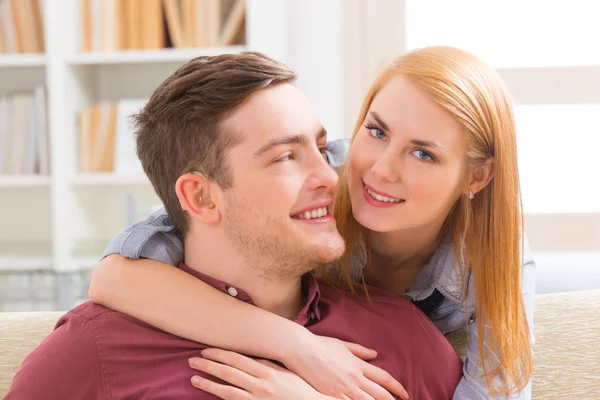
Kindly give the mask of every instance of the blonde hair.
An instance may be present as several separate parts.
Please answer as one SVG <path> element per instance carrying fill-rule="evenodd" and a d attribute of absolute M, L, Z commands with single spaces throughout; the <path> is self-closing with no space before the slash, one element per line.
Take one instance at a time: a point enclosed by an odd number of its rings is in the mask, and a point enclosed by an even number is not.
<path fill-rule="evenodd" d="M 471 165 L 478 165 L 492 158 L 494 162 L 494 179 L 471 201 L 466 195 L 461 197 L 447 218 L 446 224 L 452 236 L 464 282 L 467 267 L 471 269 L 475 283 L 477 321 L 479 334 L 479 353 L 486 381 L 492 393 L 507 395 L 514 390 L 523 390 L 531 377 L 533 364 L 529 330 L 521 292 L 521 245 L 523 218 L 518 174 L 515 125 L 510 96 L 494 70 L 469 53 L 452 47 L 430 47 L 411 52 L 397 58 L 382 71 L 371 86 L 363 103 L 354 131 L 353 138 L 361 127 L 375 95 L 393 77 L 401 74 L 426 92 L 464 128 L 468 141 L 467 155 Z M 352 278 L 352 259 L 360 245 L 361 226 L 352 214 L 346 170 L 342 169 L 335 212 L 338 228 L 348 245 L 334 277 L 330 271 L 320 270 L 321 277 L 330 284 L 357 294 L 357 287 Z M 492 364 L 492 360 L 486 358 L 484 339 L 499 357 L 499 364 Z M 503 385 L 493 385 L 492 380 L 499 376 Z"/>

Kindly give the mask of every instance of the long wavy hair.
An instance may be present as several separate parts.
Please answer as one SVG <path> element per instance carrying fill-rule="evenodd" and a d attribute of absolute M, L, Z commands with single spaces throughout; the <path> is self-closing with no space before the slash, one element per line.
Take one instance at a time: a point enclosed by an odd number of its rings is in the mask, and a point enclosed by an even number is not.
<path fill-rule="evenodd" d="M 410 52 L 395 59 L 379 75 L 372 84 L 364 101 L 351 140 L 360 129 L 374 97 L 391 78 L 401 74 L 427 93 L 463 127 L 468 139 L 467 157 L 473 167 L 492 159 L 494 163 L 494 178 L 472 201 L 466 196 L 461 196 L 448 216 L 445 225 L 451 234 L 458 259 L 457 264 L 464 282 L 468 272 L 472 273 L 475 284 L 479 348 L 485 379 L 492 393 L 505 395 L 523 389 L 530 379 L 533 369 L 530 334 L 521 292 L 522 239 L 523 221 L 516 146 L 516 132 L 511 99 L 503 83 L 494 70 L 468 52 L 450 47 L 429 47 Z M 332 274 L 332 269 L 319 270 L 321 278 L 331 285 L 357 294 L 356 275 L 352 273 L 352 258 L 363 258 L 368 252 L 360 252 L 362 227 L 353 216 L 346 171 L 342 166 L 339 191 L 335 206 L 335 215 L 338 228 L 347 243 L 346 252 L 341 258 L 339 268 Z M 484 340 L 501 360 L 490 359 Z M 501 384 L 492 382 L 498 376 Z"/>

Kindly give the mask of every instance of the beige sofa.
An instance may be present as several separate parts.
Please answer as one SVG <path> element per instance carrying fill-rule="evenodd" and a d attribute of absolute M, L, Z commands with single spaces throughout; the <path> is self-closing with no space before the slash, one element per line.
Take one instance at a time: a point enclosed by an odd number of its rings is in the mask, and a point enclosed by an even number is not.
<path fill-rule="evenodd" d="M 535 358 L 535 371 L 533 379 L 533 398 L 543 400 L 559 399 L 578 400 L 600 400 L 600 290 L 587 291 L 536 296 L 535 313 L 535 331 L 536 335 Z M 13 377 L 27 354 L 40 343 L 52 329 L 56 321 L 62 313 L 0 313 L 0 397 L 4 396 L 10 385 Z M 448 336 L 460 355 L 464 354 L 466 335 L 460 331 Z"/>

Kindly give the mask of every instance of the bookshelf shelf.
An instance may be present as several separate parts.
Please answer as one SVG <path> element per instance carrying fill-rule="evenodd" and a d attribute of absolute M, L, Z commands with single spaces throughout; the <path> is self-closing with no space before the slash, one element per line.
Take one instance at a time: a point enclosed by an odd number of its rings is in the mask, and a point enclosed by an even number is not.
<path fill-rule="evenodd" d="M 32 187 L 39 187 L 41 188 L 50 186 L 50 177 L 42 175 L 0 175 L 0 188 L 16 188 L 23 187 L 21 188 Z"/>
<path fill-rule="evenodd" d="M 237 53 L 246 50 L 246 46 L 227 46 L 223 47 L 211 47 L 180 49 L 146 50 L 133 50 L 109 52 L 95 52 L 79 53 L 69 59 L 69 64 L 74 66 L 81 65 L 108 65 L 131 64 L 158 63 L 182 63 L 188 61 L 193 58 L 204 55 L 210 56 L 225 53 Z"/>
<path fill-rule="evenodd" d="M 0 244 L 0 271 L 12 271 L 17 270 L 21 271 L 44 270 L 50 270 L 52 267 L 52 255 L 50 242 L 23 241 L 19 242 L 8 242 L 2 241 Z"/>
<path fill-rule="evenodd" d="M 0 68 L 12 68 L 35 67 L 41 67 L 45 66 L 46 62 L 46 58 L 45 54 L 37 54 L 33 53 L 31 54 L 0 54 Z"/>
<path fill-rule="evenodd" d="M 111 173 L 82 173 L 74 176 L 71 180 L 71 184 L 74 186 L 146 186 L 150 187 L 150 182 L 146 176 L 138 175 L 118 175 Z"/>
<path fill-rule="evenodd" d="M 8 255 L 0 255 L 0 271 L 12 271 L 16 270 L 21 271 L 31 271 L 48 270 L 52 269 L 52 257 L 50 254 L 46 256 L 38 256 L 16 255 L 12 256 Z"/>

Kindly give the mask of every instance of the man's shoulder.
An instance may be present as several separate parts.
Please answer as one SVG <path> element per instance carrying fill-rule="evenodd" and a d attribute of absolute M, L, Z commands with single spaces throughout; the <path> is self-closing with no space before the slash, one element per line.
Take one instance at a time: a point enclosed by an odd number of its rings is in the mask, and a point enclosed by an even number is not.
<path fill-rule="evenodd" d="M 430 332 L 424 340 L 428 341 L 431 340 L 437 341 L 444 336 L 427 315 L 422 312 L 413 302 L 404 297 L 376 287 L 366 286 L 366 294 L 362 287 L 356 287 L 360 294 L 356 295 L 345 293 L 320 283 L 321 298 L 327 301 L 331 301 L 337 307 L 344 308 L 349 311 L 353 310 L 362 309 L 366 312 L 370 312 L 385 317 L 386 323 L 396 326 L 401 330 L 405 330 L 406 326 L 411 326 L 411 332 Z"/>
<path fill-rule="evenodd" d="M 77 329 L 85 329 L 94 330 L 96 334 L 100 331 L 107 333 L 116 332 L 113 328 L 118 326 L 121 330 L 125 325 L 129 326 L 136 325 L 140 328 L 145 328 L 147 325 L 141 321 L 127 315 L 95 303 L 91 301 L 87 301 L 74 308 L 62 316 L 58 321 L 55 327 L 55 330 L 65 324 L 69 324 L 72 330 Z"/>
<path fill-rule="evenodd" d="M 431 320 L 415 305 L 409 299 L 378 288 L 367 287 L 367 293 L 358 296 L 343 293 L 321 284 L 321 298 L 326 304 L 323 308 L 328 315 L 337 314 L 335 321 L 348 320 L 350 325 L 341 325 L 342 329 L 321 329 L 317 333 L 337 337 L 343 340 L 355 342 L 377 350 L 379 354 L 378 359 L 374 360 L 375 365 L 383 368 L 399 379 L 410 390 L 417 394 L 415 398 L 431 399 L 450 398 L 462 374 L 462 362 L 447 340 Z M 442 373 L 436 368 L 440 365 L 447 366 Z"/>
<path fill-rule="evenodd" d="M 101 398 L 104 391 L 104 377 L 100 364 L 100 347 L 93 326 L 89 323 L 110 311 L 94 304 L 84 303 L 60 317 L 53 330 L 24 360 L 22 366 L 15 376 L 7 398 L 12 399 L 31 399 L 44 398 L 48 399 L 71 398 Z"/>
<path fill-rule="evenodd" d="M 87 301 L 83 303 L 72 309 L 63 316 L 66 317 L 75 317 L 84 321 L 91 321 L 96 319 L 102 316 L 115 313 L 115 311 L 95 303 L 91 301 Z"/>
<path fill-rule="evenodd" d="M 356 286 L 357 295 L 349 293 L 331 287 L 320 282 L 319 285 L 321 296 L 325 298 L 334 298 L 339 301 L 356 303 L 357 305 L 382 304 L 403 309 L 411 310 L 415 308 L 411 301 L 403 297 L 376 287 L 357 285 Z"/>

